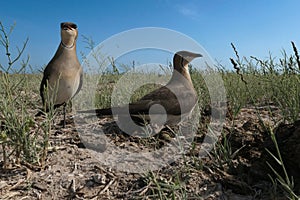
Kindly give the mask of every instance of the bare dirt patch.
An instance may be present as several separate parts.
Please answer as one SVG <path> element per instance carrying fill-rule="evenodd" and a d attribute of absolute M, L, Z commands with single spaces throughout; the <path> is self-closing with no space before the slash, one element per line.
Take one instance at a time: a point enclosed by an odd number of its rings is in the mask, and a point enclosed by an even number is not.
<path fill-rule="evenodd" d="M 0 168 L 0 199 L 160 199 L 183 199 L 285 199 L 285 194 L 281 191 L 274 197 L 274 186 L 267 174 L 274 175 L 267 165 L 267 161 L 281 173 L 281 168 L 270 155 L 266 152 L 266 148 L 276 154 L 274 146 L 266 129 L 262 124 L 261 120 L 266 124 L 277 127 L 275 131 L 278 143 L 282 153 L 289 175 L 293 176 L 295 184 L 295 192 L 300 195 L 300 122 L 298 121 L 293 124 L 274 124 L 280 117 L 280 112 L 274 107 L 271 113 L 269 106 L 259 108 L 259 116 L 257 108 L 244 108 L 235 119 L 227 118 L 223 137 L 219 137 L 219 145 L 229 144 L 232 152 L 229 160 L 221 158 L 222 154 L 218 155 L 217 151 L 213 151 L 203 158 L 198 158 L 197 151 L 201 145 L 203 137 L 200 127 L 194 141 L 194 147 L 179 159 L 167 166 L 159 170 L 142 174 L 138 174 L 119 171 L 104 165 L 91 154 L 91 150 L 85 148 L 80 139 L 76 129 L 70 117 L 66 129 L 61 129 L 61 125 L 55 125 L 51 133 L 49 149 L 45 167 L 41 169 L 33 166 L 23 164 L 19 165 L 12 165 L 7 169 Z M 158 148 L 164 145 L 174 138 L 171 132 L 165 131 L 154 137 L 143 139 L 126 135 L 119 130 L 111 119 L 106 119 L 98 122 L 100 126 L 105 126 L 107 137 L 116 145 L 136 151 L 147 148 Z M 203 117 L 202 122 L 209 120 L 207 117 Z"/>

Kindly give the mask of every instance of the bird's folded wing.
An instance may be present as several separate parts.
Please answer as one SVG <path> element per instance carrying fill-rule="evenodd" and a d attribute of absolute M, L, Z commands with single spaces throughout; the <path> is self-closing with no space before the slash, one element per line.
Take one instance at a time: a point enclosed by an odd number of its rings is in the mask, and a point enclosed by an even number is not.
<path fill-rule="evenodd" d="M 179 94 L 174 94 L 168 87 L 162 87 L 146 95 L 136 102 L 130 103 L 127 105 L 123 105 L 115 107 L 100 109 L 89 110 L 83 111 L 77 111 L 80 113 L 96 113 L 97 116 L 118 115 L 143 115 L 154 114 L 182 115 L 181 114 L 190 112 L 195 105 L 197 101 L 197 97 L 193 90 L 188 90 L 184 88 L 177 92 Z M 151 109 L 150 108 L 154 105 L 161 105 Z"/>
<path fill-rule="evenodd" d="M 190 111 L 195 104 L 195 101 L 187 103 L 189 104 L 184 105 L 180 105 L 179 101 L 176 99 L 168 99 L 166 100 L 155 100 L 157 101 L 149 100 L 141 100 L 137 102 L 133 103 L 128 104 L 130 105 L 124 106 L 115 107 L 100 109 L 88 110 L 78 111 L 78 113 L 96 113 L 97 116 L 118 115 L 147 115 L 151 113 L 152 114 L 158 114 L 179 115 Z M 150 109 L 150 108 L 155 105 L 161 105 L 155 109 Z"/>

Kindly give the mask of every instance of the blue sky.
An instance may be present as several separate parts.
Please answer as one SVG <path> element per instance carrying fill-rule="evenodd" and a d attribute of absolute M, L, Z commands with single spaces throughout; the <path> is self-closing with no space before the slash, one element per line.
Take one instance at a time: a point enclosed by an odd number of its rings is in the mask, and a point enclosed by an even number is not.
<path fill-rule="evenodd" d="M 47 64 L 55 52 L 60 41 L 59 24 L 64 21 L 71 21 L 78 24 L 80 34 L 77 42 L 79 58 L 82 51 L 85 55 L 89 52 L 85 47 L 82 35 L 93 38 L 94 42 L 97 44 L 114 35 L 133 28 L 152 27 L 159 27 L 171 29 L 182 33 L 194 39 L 205 48 L 212 58 L 217 60 L 231 69 L 229 58 L 234 57 L 234 53 L 230 45 L 231 41 L 235 44 L 241 56 L 256 56 L 262 59 L 268 57 L 269 52 L 278 57 L 283 49 L 290 53 L 292 52 L 290 42 L 294 41 L 300 49 L 300 1 L 296 0 L 279 1 L 271 0 L 195 0 L 188 1 L 180 0 L 126 0 L 118 0 L 105 1 L 99 0 L 83 1 L 75 0 L 71 1 L 65 0 L 18 1 L 14 0 L 1 1 L 0 14 L 0 20 L 7 28 L 16 21 L 16 27 L 11 37 L 11 43 L 12 47 L 19 45 L 29 36 L 29 42 L 25 53 L 30 55 L 30 64 L 38 69 Z M 3 63 L 4 50 L 0 46 L 0 63 Z"/>

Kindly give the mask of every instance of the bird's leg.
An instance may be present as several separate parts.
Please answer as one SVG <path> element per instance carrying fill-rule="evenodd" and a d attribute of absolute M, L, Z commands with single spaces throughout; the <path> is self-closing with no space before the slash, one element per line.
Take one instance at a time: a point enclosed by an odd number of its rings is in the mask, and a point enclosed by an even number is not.
<path fill-rule="evenodd" d="M 63 128 L 65 128 L 66 124 L 66 107 L 67 103 L 64 103 L 63 106 L 63 117 L 64 115 L 63 122 Z"/>

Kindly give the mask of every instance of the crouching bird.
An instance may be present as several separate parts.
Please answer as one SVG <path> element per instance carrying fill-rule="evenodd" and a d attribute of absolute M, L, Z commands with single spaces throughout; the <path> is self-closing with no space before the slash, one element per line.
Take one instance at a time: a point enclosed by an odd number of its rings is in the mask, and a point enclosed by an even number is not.
<path fill-rule="evenodd" d="M 197 102 L 198 98 L 190 76 L 188 64 L 196 57 L 201 57 L 203 55 L 186 51 L 180 51 L 175 53 L 173 60 L 173 64 L 174 68 L 172 76 L 170 80 L 166 85 L 159 88 L 146 95 L 136 102 L 130 103 L 127 105 L 115 107 L 100 109 L 86 110 L 78 111 L 78 113 L 96 113 L 97 117 L 112 116 L 110 115 L 118 116 L 118 120 L 117 122 L 120 128 L 127 133 L 131 131 L 133 132 L 137 128 L 136 124 L 145 124 L 145 122 L 154 125 L 153 127 L 158 127 L 155 133 L 158 133 L 165 125 L 177 125 L 183 118 L 191 113 Z M 130 123 L 131 119 L 136 123 Z"/>
<path fill-rule="evenodd" d="M 69 22 L 61 23 L 61 41 L 57 50 L 54 56 L 50 61 L 44 70 L 43 77 L 42 81 L 40 85 L 40 93 L 45 111 L 48 112 L 51 107 L 55 109 L 63 105 L 63 112 L 64 118 L 63 123 L 63 127 L 65 127 L 66 121 L 66 106 L 67 102 L 71 100 L 80 90 L 82 86 L 83 72 L 82 68 L 79 62 L 76 52 L 76 40 L 78 36 L 78 32 L 77 25 L 73 23 Z"/>

